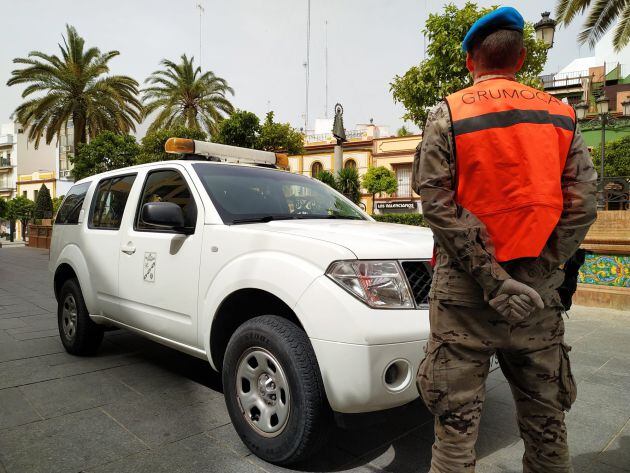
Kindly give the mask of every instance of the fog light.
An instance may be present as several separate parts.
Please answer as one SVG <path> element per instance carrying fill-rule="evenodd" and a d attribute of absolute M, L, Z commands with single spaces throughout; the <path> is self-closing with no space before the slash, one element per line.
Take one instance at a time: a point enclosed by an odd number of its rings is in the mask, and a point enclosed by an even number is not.
<path fill-rule="evenodd" d="M 411 364 L 406 360 L 401 359 L 390 362 L 384 371 L 383 378 L 384 384 L 389 391 L 396 392 L 401 391 L 407 388 L 410 384 L 412 375 L 411 372 Z"/>

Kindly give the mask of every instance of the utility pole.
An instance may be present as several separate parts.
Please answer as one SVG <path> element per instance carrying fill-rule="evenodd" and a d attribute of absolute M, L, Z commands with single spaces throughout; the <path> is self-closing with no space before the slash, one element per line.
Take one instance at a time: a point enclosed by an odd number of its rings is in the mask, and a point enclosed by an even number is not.
<path fill-rule="evenodd" d="M 310 24 L 311 4 L 311 0 L 307 0 L 307 17 L 306 40 L 306 62 L 304 63 L 305 69 L 305 82 L 305 121 L 304 130 L 306 134 L 308 130 L 309 112 L 309 86 L 310 64 Z"/>
<path fill-rule="evenodd" d="M 202 65 L 202 20 L 205 10 L 203 6 L 200 1 L 196 6 L 199 10 L 199 67 L 203 66 Z"/>

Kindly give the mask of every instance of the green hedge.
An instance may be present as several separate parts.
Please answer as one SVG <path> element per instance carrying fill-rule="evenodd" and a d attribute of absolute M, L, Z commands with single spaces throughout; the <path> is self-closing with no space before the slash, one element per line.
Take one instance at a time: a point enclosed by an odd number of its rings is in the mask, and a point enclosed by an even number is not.
<path fill-rule="evenodd" d="M 403 224 L 419 226 L 427 226 L 425 222 L 424 218 L 422 214 L 414 213 L 400 213 L 396 214 L 375 214 L 371 216 L 376 220 L 382 222 Z"/>

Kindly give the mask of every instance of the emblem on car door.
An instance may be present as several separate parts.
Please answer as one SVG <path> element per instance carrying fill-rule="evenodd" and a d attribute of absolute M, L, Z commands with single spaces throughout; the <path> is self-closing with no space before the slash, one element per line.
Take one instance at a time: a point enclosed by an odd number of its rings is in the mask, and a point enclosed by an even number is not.
<path fill-rule="evenodd" d="M 155 282 L 156 259 L 157 255 L 156 252 L 145 252 L 144 255 L 143 273 L 143 277 L 144 281 L 149 282 Z"/>

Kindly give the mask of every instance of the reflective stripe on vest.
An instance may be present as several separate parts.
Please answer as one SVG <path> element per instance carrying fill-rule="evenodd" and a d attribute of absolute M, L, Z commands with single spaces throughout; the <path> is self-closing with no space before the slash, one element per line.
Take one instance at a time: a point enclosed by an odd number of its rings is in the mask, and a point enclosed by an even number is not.
<path fill-rule="evenodd" d="M 539 256 L 548 238 L 558 222 L 563 206 L 561 178 L 575 129 L 575 116 L 572 108 L 546 93 L 507 79 L 500 78 L 483 81 L 449 96 L 446 100 L 450 111 L 454 138 L 457 179 L 456 197 L 458 204 L 475 214 L 485 225 L 491 238 L 497 260 L 501 262 L 518 258 Z"/>

